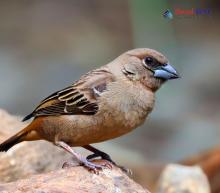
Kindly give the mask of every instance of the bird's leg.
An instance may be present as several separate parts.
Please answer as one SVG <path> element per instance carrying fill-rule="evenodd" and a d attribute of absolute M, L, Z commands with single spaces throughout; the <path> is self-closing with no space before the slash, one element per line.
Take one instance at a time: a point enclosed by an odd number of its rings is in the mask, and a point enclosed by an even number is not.
<path fill-rule="evenodd" d="M 88 160 L 90 160 L 97 157 L 101 157 L 101 158 L 110 162 L 115 165 L 117 164 L 112 160 L 110 156 L 104 152 L 101 151 L 90 145 L 85 145 L 87 146 L 83 146 L 84 148 L 94 153 L 95 154 L 92 154 L 88 156 L 87 157 Z"/>
<path fill-rule="evenodd" d="M 106 153 L 101 151 L 90 145 L 85 145 L 87 146 L 82 146 L 86 149 L 94 153 L 95 154 L 92 154 L 88 156 L 87 157 L 88 160 L 90 160 L 97 157 L 101 157 L 103 159 L 108 161 L 114 165 L 120 168 L 120 169 L 128 174 L 132 174 L 132 171 L 131 170 L 126 168 L 123 166 L 121 166 L 115 163 L 110 156 Z"/>
<path fill-rule="evenodd" d="M 59 141 L 55 142 L 55 145 L 63 149 L 68 152 L 72 155 L 78 160 L 80 164 L 84 166 L 90 171 L 94 172 L 94 173 L 98 174 L 98 171 L 103 169 L 105 167 L 109 167 L 104 163 L 105 164 L 101 163 L 100 164 L 94 163 L 88 160 L 82 156 L 78 153 L 74 151 L 71 147 L 64 142 L 62 141 Z"/>

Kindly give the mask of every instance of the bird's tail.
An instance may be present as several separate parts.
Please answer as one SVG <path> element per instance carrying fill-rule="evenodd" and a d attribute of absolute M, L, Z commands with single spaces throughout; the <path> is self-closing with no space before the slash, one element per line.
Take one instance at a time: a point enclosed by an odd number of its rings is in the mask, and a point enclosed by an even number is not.
<path fill-rule="evenodd" d="M 37 131 L 36 129 L 35 131 L 36 126 L 34 122 L 33 122 L 28 125 L 28 126 L 24 128 L 20 131 L 2 143 L 0 145 L 0 152 L 4 151 L 8 151 L 10 148 L 19 143 L 23 141 L 31 141 L 38 140 L 42 139 L 39 135 Z"/>
<path fill-rule="evenodd" d="M 27 131 L 23 130 L 21 130 L 21 131 L 17 133 L 2 143 L 0 145 L 0 152 L 5 151 L 7 151 L 12 147 L 17 144 L 23 141 L 23 139 L 22 139 L 27 133 Z"/>

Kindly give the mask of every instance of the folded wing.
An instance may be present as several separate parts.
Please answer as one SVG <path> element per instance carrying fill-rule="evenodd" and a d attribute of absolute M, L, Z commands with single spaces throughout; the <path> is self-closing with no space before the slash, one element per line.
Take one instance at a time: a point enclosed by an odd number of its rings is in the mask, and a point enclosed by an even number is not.
<path fill-rule="evenodd" d="M 99 108 L 97 101 L 101 94 L 106 91 L 108 83 L 115 81 L 113 76 L 106 68 L 102 68 L 90 72 L 83 76 L 82 76 L 80 80 L 74 83 L 70 86 L 54 93 L 49 96 L 42 101 L 33 112 L 25 117 L 22 121 L 25 121 L 33 117 L 46 116 L 69 115 L 93 115 L 97 113 Z"/>

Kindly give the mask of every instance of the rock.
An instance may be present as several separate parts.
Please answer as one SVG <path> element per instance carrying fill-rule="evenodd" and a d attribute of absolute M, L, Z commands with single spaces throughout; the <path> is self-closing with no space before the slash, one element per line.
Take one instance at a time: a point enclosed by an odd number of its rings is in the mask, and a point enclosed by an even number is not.
<path fill-rule="evenodd" d="M 110 193 L 149 193 L 148 191 L 136 183 L 131 179 L 124 173 L 119 169 L 114 166 L 112 170 L 108 169 L 105 169 L 99 172 L 99 175 L 90 172 L 80 165 L 76 167 L 68 168 L 55 171 L 43 174 L 38 175 L 34 175 L 26 179 L 21 180 L 5 184 L 0 184 L 0 192 L 15 193 L 13 192 L 20 193 L 30 192 L 41 193 L 87 193 L 85 192 L 94 193 L 99 193 L 103 192 Z"/>
<path fill-rule="evenodd" d="M 202 152 L 201 152 L 186 159 L 181 162 L 182 164 L 187 165 L 199 165 L 202 169 L 208 178 L 211 186 L 211 192 L 214 193 L 219 193 L 220 191 L 220 151 L 220 147 L 218 146 L 217 146 L 210 149 L 206 151 Z"/>
<path fill-rule="evenodd" d="M 0 152 L 0 182 L 9 182 L 17 180 L 26 177 L 30 176 L 30 175 L 39 173 L 46 172 L 56 169 L 61 168 L 63 162 L 70 159 L 70 157 L 67 153 L 60 149 L 47 142 L 43 141 L 36 142 L 23 142 L 15 146 L 7 152 Z M 25 126 L 26 124 L 20 121 L 19 117 L 13 116 L 9 114 L 5 111 L 0 109 L 0 143 L 6 139 L 17 131 Z"/>
<path fill-rule="evenodd" d="M 162 173 L 160 178 L 159 181 L 157 193 L 187 193 L 210 193 L 210 188 L 208 180 L 206 176 L 200 167 L 196 166 L 186 166 L 175 164 L 171 164 L 167 166 L 166 167 Z"/>

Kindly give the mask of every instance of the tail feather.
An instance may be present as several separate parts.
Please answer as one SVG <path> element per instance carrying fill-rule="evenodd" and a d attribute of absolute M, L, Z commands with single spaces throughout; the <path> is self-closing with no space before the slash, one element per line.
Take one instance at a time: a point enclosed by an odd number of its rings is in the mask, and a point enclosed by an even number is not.
<path fill-rule="evenodd" d="M 22 131 L 19 132 L 2 143 L 0 145 L 0 152 L 7 151 L 12 147 L 18 143 L 23 141 L 22 139 L 24 135 L 25 137 L 26 133 L 26 132 L 22 130 Z"/>

